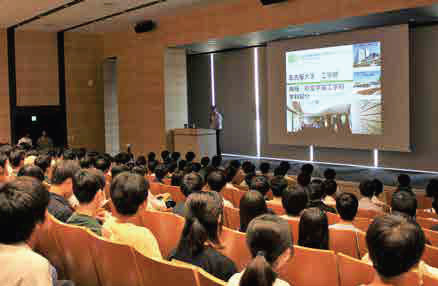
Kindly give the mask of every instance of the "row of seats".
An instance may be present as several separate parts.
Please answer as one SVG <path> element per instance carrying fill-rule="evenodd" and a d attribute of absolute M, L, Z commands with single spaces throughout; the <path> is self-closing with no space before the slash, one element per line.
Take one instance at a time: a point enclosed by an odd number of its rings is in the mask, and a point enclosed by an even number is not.
<path fill-rule="evenodd" d="M 43 229 L 38 232 L 35 249 L 47 257 L 58 270 L 60 276 L 72 280 L 82 286 L 132 286 L 178 285 L 185 286 L 214 286 L 225 285 L 225 282 L 218 280 L 202 270 L 196 267 L 155 260 L 143 256 L 130 247 L 109 241 L 96 236 L 84 228 L 63 224 L 50 216 Z M 313 285 L 318 286 L 354 286 L 371 282 L 375 270 L 369 265 L 361 261 L 333 251 L 318 250 L 294 246 L 294 256 L 280 272 L 280 277 L 295 286 Z M 184 223 L 183 219 L 171 214 L 156 212 L 146 212 L 132 222 L 139 224 L 145 223 L 156 236 L 163 253 L 176 245 L 181 228 Z M 235 262 L 241 271 L 251 259 L 246 246 L 245 234 L 224 228 L 221 238 L 224 246 L 221 251 Z M 406 281 L 401 285 L 420 285 L 418 276 L 413 273 L 408 275 Z M 437 285 L 438 281 L 430 277 L 423 277 L 424 286 Z"/>

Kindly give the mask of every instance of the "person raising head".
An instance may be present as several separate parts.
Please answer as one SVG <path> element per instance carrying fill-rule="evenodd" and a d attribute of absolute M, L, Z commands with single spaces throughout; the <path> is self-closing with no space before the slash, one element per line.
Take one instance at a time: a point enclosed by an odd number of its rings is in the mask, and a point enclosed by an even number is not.
<path fill-rule="evenodd" d="M 240 232 L 246 232 L 248 226 L 252 219 L 260 215 L 269 213 L 266 202 L 263 196 L 260 192 L 250 190 L 244 194 L 240 201 L 240 206 L 239 210 L 240 218 Z"/>
<path fill-rule="evenodd" d="M 171 253 L 169 260 L 173 259 L 192 264 L 202 268 L 209 273 L 224 281 L 228 281 L 232 275 L 237 272 L 235 264 L 229 259 L 216 250 L 220 245 L 219 235 L 222 227 L 223 211 L 223 203 L 218 193 L 214 192 L 205 192 L 201 193 L 193 193 L 188 198 L 185 207 L 185 224 L 178 246 Z"/>
<path fill-rule="evenodd" d="M 12 168 L 12 171 L 10 175 L 12 177 L 16 177 L 19 169 L 24 165 L 25 152 L 17 149 L 17 150 L 11 152 L 9 157 L 9 161 Z"/>
<path fill-rule="evenodd" d="M 196 193 L 201 192 L 202 188 L 204 187 L 204 183 L 200 175 L 196 173 L 190 173 L 185 175 L 184 175 L 181 186 L 181 191 L 184 195 L 185 197 L 189 197 L 192 193 Z M 185 206 L 185 202 L 180 202 L 176 204 L 176 205 L 173 209 L 173 213 L 178 214 L 176 215 L 184 216 Z"/>
<path fill-rule="evenodd" d="M 355 218 L 357 213 L 358 207 L 358 201 L 355 195 L 350 193 L 341 193 L 336 200 L 336 208 L 341 219 L 341 221 L 335 224 L 330 226 L 330 228 L 337 229 L 344 229 L 356 231 L 360 231 L 353 225 L 353 221 Z"/>
<path fill-rule="evenodd" d="M 275 204 L 280 205 L 282 204 L 282 198 L 284 193 L 288 186 L 288 184 L 287 180 L 283 177 L 277 176 L 278 177 L 273 177 L 270 182 L 270 187 L 272 191 L 274 199 L 268 202 L 271 204 L 271 203 Z"/>
<path fill-rule="evenodd" d="M 70 205 L 67 200 L 73 195 L 73 177 L 80 169 L 80 168 L 77 162 L 69 160 L 65 161 L 62 161 L 54 166 L 53 171 L 50 189 L 49 188 L 50 196 L 50 201 L 48 207 L 49 213 L 62 222 L 66 222 L 73 212 L 73 209 Z"/>
<path fill-rule="evenodd" d="M 223 190 L 226 185 L 226 180 L 225 173 L 222 171 L 218 170 L 210 173 L 207 177 L 207 189 L 211 191 L 214 191 L 219 193 Z M 224 198 L 223 197 L 224 206 L 230 207 L 234 207 L 232 203 Z"/>
<path fill-rule="evenodd" d="M 253 190 L 259 191 L 261 193 L 264 198 L 270 190 L 271 187 L 269 182 L 267 178 L 265 176 L 259 175 L 261 176 L 254 176 L 251 180 L 249 186 L 250 189 Z"/>
<path fill-rule="evenodd" d="M 409 175 L 405 174 L 400 174 L 397 178 L 398 185 L 396 193 L 398 191 L 406 191 L 411 193 L 414 194 L 412 190 L 411 183 L 411 179 Z"/>
<path fill-rule="evenodd" d="M 147 208 L 148 191 L 149 185 L 143 176 L 127 172 L 124 172 L 112 181 L 110 189 L 110 194 L 114 207 L 113 217 L 107 218 L 102 228 L 103 236 L 116 242 L 131 246 L 140 253 L 148 257 L 160 259 L 162 258 L 158 243 L 155 237 L 149 229 L 132 224 L 130 221 L 139 214 L 139 212 Z"/>
<path fill-rule="evenodd" d="M 309 208 L 304 210 L 301 216 L 299 226 L 299 232 L 298 245 L 305 247 L 313 248 L 318 249 L 328 250 L 329 244 L 329 240 L 328 221 L 327 216 L 324 211 L 318 208 Z"/>
<path fill-rule="evenodd" d="M 374 279 L 368 286 L 399 285 L 406 273 L 416 267 L 419 263 L 425 248 L 425 236 L 419 225 L 410 219 L 401 216 L 389 215 L 376 217 L 369 227 L 366 236 L 366 240 L 370 258 L 376 271 Z"/>
<path fill-rule="evenodd" d="M 277 272 L 293 257 L 293 241 L 289 225 L 285 220 L 277 216 L 268 214 L 260 216 L 251 221 L 248 227 L 246 241 L 252 257 L 252 261 L 246 266 L 245 270 L 232 276 L 227 285 L 234 286 L 288 286 L 288 283 L 278 278 Z"/>
<path fill-rule="evenodd" d="M 284 191 L 282 199 L 282 203 L 286 213 L 283 217 L 289 219 L 299 220 L 301 212 L 307 207 L 308 201 L 308 195 L 304 190 L 300 189 L 294 190 L 289 188 Z"/>
<path fill-rule="evenodd" d="M 271 167 L 270 163 L 266 162 L 262 162 L 259 167 L 261 174 L 261 175 L 266 176 L 268 179 L 272 179 L 270 178 L 272 177 L 270 173 Z"/>
<path fill-rule="evenodd" d="M 39 155 L 34 162 L 36 166 L 40 167 L 44 174 L 45 179 L 44 180 L 48 182 L 51 176 L 52 170 L 51 161 L 52 163 L 52 157 L 49 155 Z"/>
<path fill-rule="evenodd" d="M 399 192 L 394 192 L 394 193 L 391 200 L 391 210 L 392 214 L 404 216 L 414 219 L 415 219 L 417 207 L 417 200 L 415 195 L 410 192 L 406 191 L 397 191 Z"/>

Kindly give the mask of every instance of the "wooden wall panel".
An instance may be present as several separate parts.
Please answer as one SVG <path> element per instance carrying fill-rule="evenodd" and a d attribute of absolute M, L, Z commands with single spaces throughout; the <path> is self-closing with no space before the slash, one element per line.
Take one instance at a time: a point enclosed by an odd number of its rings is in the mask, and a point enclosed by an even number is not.
<path fill-rule="evenodd" d="M 32 31 L 17 31 L 15 36 L 16 42 L 17 100 L 17 106 L 40 106 L 59 105 L 59 92 L 58 69 L 57 38 L 56 33 L 52 33 Z"/>
<path fill-rule="evenodd" d="M 5 29 L 0 29 L 0 142 L 10 142 L 10 123 L 9 100 L 8 63 L 8 59 L 7 55 L 8 51 L 7 44 L 7 33 Z"/>
<path fill-rule="evenodd" d="M 105 146 L 104 119 L 104 103 L 103 90 L 102 67 L 103 62 L 102 57 L 102 40 L 100 36 L 92 34 L 65 33 L 65 55 L 66 77 L 66 97 L 68 144 L 73 147 L 84 147 L 100 151 L 104 151 Z"/>

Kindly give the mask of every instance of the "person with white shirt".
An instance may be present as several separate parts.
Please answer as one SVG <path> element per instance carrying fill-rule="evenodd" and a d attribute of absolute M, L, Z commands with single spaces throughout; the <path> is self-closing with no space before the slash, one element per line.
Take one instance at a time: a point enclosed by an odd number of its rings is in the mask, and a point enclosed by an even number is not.
<path fill-rule="evenodd" d="M 359 186 L 360 192 L 363 197 L 359 200 L 359 206 L 358 208 L 362 210 L 373 210 L 377 212 L 381 212 L 383 215 L 383 208 L 373 203 L 372 199 L 374 195 L 375 191 L 375 184 L 370 180 L 366 180 L 362 182 L 361 182 Z"/>
<path fill-rule="evenodd" d="M 329 226 L 330 229 L 339 229 L 346 230 L 361 231 L 353 225 L 353 221 L 356 216 L 358 208 L 358 201 L 355 195 L 350 193 L 343 193 L 337 197 L 336 202 L 336 208 L 341 219 L 339 223 Z"/>
<path fill-rule="evenodd" d="M 277 278 L 277 272 L 293 257 L 293 250 L 292 237 L 289 225 L 286 220 L 274 215 L 267 214 L 258 217 L 252 220 L 247 229 L 247 245 L 253 258 L 251 261 L 241 273 L 234 274 L 228 281 L 228 286 L 256 286 L 260 285 L 273 286 L 289 286 L 288 282 Z"/>

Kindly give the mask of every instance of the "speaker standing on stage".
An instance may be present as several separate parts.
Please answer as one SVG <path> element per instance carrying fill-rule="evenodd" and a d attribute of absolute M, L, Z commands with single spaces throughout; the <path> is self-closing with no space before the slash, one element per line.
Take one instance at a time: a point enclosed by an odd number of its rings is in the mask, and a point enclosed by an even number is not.
<path fill-rule="evenodd" d="M 223 128 L 223 117 L 218 111 L 215 105 L 211 107 L 210 120 L 210 129 L 215 129 L 216 131 L 217 154 L 217 155 L 221 155 L 220 136 L 221 132 Z"/>

